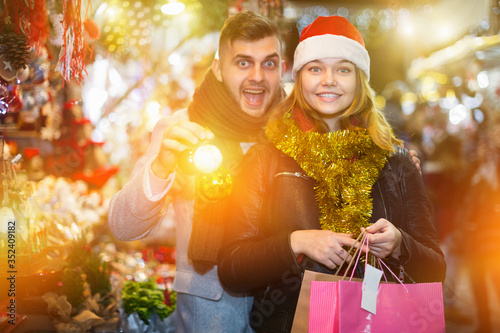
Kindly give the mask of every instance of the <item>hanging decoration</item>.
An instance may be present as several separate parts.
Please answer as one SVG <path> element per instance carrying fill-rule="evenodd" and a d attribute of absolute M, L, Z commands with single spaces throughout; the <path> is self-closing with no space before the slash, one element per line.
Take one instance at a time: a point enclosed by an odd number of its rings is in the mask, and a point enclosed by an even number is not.
<path fill-rule="evenodd" d="M 71 82 L 74 80 L 79 84 L 81 84 L 84 72 L 86 75 L 85 64 L 85 59 L 89 48 L 89 44 L 84 35 L 84 26 L 81 13 L 82 5 L 82 0 L 63 0 L 63 18 L 62 23 L 64 31 L 63 34 L 63 41 L 59 56 L 59 61 L 55 68 L 60 71 L 66 82 Z M 86 16 L 91 5 L 89 0 L 85 16 Z"/>
<path fill-rule="evenodd" d="M 6 81 L 12 81 L 16 76 L 19 69 L 24 69 L 29 62 L 30 54 L 24 34 L 17 34 L 13 32 L 5 32 L 0 35 L 0 76 Z"/>
<path fill-rule="evenodd" d="M 17 35 L 24 36 L 27 47 L 34 47 L 38 50 L 42 48 L 46 41 L 49 35 L 49 31 L 48 18 L 46 14 L 46 0 L 33 0 L 29 1 L 3 1 L 3 6 L 0 4 L 0 32 L 11 32 Z"/>

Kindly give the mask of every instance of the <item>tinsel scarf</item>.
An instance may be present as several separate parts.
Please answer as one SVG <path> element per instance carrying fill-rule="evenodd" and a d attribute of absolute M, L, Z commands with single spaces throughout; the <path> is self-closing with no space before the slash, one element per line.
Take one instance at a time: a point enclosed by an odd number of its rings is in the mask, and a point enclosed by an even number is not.
<path fill-rule="evenodd" d="M 360 232 L 360 227 L 367 227 L 372 213 L 372 206 L 371 189 L 378 177 L 380 171 L 387 161 L 388 152 L 380 148 L 373 142 L 366 129 L 360 128 L 325 133 L 311 132 L 304 132 L 289 113 L 282 118 L 287 130 L 267 136 L 269 140 L 283 153 L 293 158 L 308 175 L 317 181 L 315 188 L 316 200 L 321 214 L 320 221 L 322 229 L 343 233 L 351 233 L 357 236 Z"/>
<path fill-rule="evenodd" d="M 200 86 L 196 89 L 192 102 L 188 108 L 189 119 L 211 130 L 216 137 L 211 143 L 215 145 L 221 150 L 223 157 L 222 166 L 234 175 L 236 166 L 238 167 L 243 156 L 240 146 L 240 142 L 255 142 L 262 133 L 268 117 L 255 118 L 249 115 L 243 111 L 221 82 L 217 80 L 213 72 L 209 70 Z M 193 226 L 188 251 L 189 258 L 195 262 L 195 268 L 199 271 L 205 271 L 217 262 L 219 248 L 222 242 L 224 228 L 223 224 L 228 207 L 228 199 L 224 198 L 216 202 L 207 202 L 196 192 L 194 209 Z M 273 101 L 271 108 L 277 105 L 282 99 L 284 92 L 280 90 Z"/>

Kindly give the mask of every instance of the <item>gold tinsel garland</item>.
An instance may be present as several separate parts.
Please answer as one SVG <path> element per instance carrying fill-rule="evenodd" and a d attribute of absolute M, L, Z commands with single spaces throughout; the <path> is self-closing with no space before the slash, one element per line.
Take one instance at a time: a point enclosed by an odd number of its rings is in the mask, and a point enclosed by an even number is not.
<path fill-rule="evenodd" d="M 325 133 L 303 132 L 288 113 L 283 120 L 287 130 L 268 138 L 283 153 L 293 158 L 308 175 L 317 181 L 318 185 L 315 186 L 316 200 L 321 213 L 320 222 L 322 229 L 329 230 L 340 233 L 351 233 L 357 236 L 360 232 L 360 227 L 368 227 L 372 211 L 371 189 L 387 160 L 388 152 L 377 146 L 371 139 L 367 130 L 361 128 Z"/>

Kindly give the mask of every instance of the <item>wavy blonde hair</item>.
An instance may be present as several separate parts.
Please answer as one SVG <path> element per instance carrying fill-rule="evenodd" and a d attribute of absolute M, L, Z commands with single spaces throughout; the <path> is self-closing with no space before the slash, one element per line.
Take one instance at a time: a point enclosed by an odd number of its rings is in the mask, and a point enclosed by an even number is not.
<path fill-rule="evenodd" d="M 359 127 L 367 129 L 370 136 L 375 144 L 381 148 L 390 152 L 395 152 L 395 145 L 402 146 L 402 141 L 394 137 L 392 133 L 392 129 L 382 113 L 375 105 L 375 93 L 371 87 L 364 72 L 360 70 L 356 66 L 356 87 L 354 99 L 349 108 L 344 111 L 340 117 L 341 129 L 352 129 Z M 300 108 L 303 112 L 305 116 L 313 125 L 312 131 L 323 133 L 329 132 L 328 126 L 324 121 L 319 113 L 308 105 L 303 95 L 301 80 L 302 70 L 299 70 L 294 87 L 290 95 L 279 105 L 273 110 L 268 121 L 266 132 L 269 136 L 273 136 L 273 133 L 284 131 L 283 117 L 288 113 L 292 114 L 296 108 Z"/>

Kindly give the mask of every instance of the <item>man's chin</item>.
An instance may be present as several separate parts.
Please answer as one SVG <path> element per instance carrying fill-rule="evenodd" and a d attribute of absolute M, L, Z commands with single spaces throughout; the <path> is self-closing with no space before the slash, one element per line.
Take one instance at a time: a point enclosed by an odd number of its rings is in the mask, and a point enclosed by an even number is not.
<path fill-rule="evenodd" d="M 267 108 L 263 107 L 264 106 L 257 107 L 253 106 L 251 107 L 247 105 L 245 105 L 241 107 L 244 112 L 249 115 L 256 118 L 260 118 L 267 114 Z"/>

